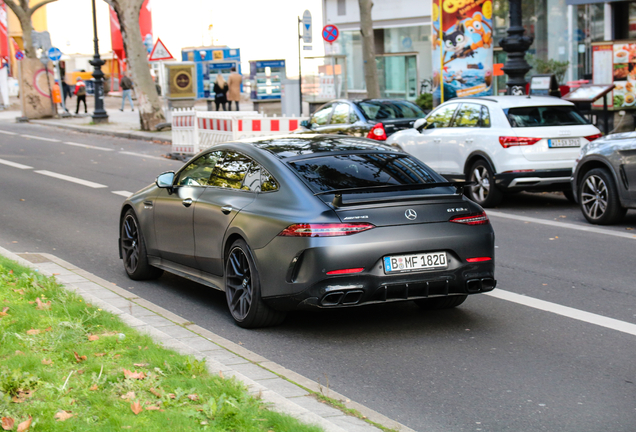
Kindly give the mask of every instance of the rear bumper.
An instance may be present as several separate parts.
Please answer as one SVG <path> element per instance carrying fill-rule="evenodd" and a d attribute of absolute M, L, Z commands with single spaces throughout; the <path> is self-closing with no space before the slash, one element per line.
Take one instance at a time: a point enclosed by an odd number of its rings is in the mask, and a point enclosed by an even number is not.
<path fill-rule="evenodd" d="M 551 169 L 549 170 L 535 170 L 527 172 L 507 172 L 495 174 L 495 184 L 499 189 L 506 190 L 552 191 L 570 189 L 570 181 L 572 174 L 572 169 Z"/>

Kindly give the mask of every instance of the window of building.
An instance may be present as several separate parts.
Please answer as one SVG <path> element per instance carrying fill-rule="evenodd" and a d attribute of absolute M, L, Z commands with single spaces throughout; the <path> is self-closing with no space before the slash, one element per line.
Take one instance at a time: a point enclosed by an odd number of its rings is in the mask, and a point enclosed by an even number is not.
<path fill-rule="evenodd" d="M 346 15 L 346 0 L 338 0 L 337 3 L 337 10 L 338 16 L 342 16 Z"/>

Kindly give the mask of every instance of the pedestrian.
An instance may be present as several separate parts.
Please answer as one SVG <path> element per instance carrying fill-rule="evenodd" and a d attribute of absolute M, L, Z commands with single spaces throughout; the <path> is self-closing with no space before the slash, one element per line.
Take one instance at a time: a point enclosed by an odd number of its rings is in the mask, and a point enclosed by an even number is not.
<path fill-rule="evenodd" d="M 80 102 L 84 102 L 85 113 L 87 113 L 86 96 L 86 86 L 84 82 L 81 77 L 77 77 L 75 87 L 74 93 L 77 97 L 76 113 L 74 114 L 78 114 L 80 106 Z"/>
<path fill-rule="evenodd" d="M 122 95 L 122 103 L 120 111 L 124 111 L 125 103 L 127 97 L 130 103 L 131 109 L 134 112 L 134 107 L 132 97 L 133 82 L 129 77 L 126 71 L 121 79 L 120 86 L 123 92 Z"/>
<path fill-rule="evenodd" d="M 72 98 L 72 94 L 70 90 L 70 86 L 67 84 L 65 80 L 62 80 L 62 91 L 64 103 L 64 106 L 66 107 L 66 101 L 67 98 Z M 66 108 L 65 109 L 66 113 L 69 110 Z"/>
<path fill-rule="evenodd" d="M 58 80 L 55 80 L 55 81 L 52 88 L 51 93 L 53 103 L 57 105 L 62 103 L 62 98 L 61 91 Z M 57 113 L 57 108 L 56 111 Z"/>
<path fill-rule="evenodd" d="M 236 111 L 239 111 L 239 105 L 240 95 L 242 80 L 242 75 L 236 72 L 236 67 L 231 67 L 231 73 L 228 79 L 228 87 L 229 89 L 227 94 L 228 106 L 228 111 L 232 111 L 231 106 L 233 100 L 235 103 Z"/>
<path fill-rule="evenodd" d="M 216 111 L 219 111 L 219 106 L 223 107 L 223 111 L 226 111 L 228 85 L 220 72 L 217 76 L 213 89 L 215 94 L 215 99 Z"/>

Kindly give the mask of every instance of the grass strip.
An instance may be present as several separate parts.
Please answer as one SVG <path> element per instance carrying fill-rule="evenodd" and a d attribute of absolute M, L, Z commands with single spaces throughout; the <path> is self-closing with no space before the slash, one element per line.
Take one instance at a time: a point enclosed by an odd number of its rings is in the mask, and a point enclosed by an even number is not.
<path fill-rule="evenodd" d="M 141 334 L 123 323 L 114 315 L 85 303 L 82 298 L 63 288 L 52 278 L 47 278 L 0 256 L 0 414 L 3 430 L 40 431 L 72 430 L 77 431 L 152 431 L 163 430 L 186 431 L 196 430 L 253 432 L 268 431 L 319 432 L 320 428 L 303 424 L 294 418 L 269 410 L 261 401 L 247 393 L 245 386 L 236 379 L 209 374 L 204 362 L 177 353 L 154 343 L 149 336 Z"/>

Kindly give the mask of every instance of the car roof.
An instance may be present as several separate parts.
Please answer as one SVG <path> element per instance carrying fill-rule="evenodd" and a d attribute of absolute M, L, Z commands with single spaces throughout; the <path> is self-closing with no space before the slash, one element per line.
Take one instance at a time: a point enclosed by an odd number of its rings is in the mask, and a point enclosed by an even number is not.
<path fill-rule="evenodd" d="M 448 101 L 448 103 L 455 102 L 478 102 L 487 104 L 491 106 L 496 106 L 505 109 L 517 107 L 551 106 L 562 106 L 566 105 L 571 106 L 575 104 L 560 98 L 548 96 L 510 96 L 506 95 L 504 96 L 467 97 L 459 98 L 455 98 Z"/>
<path fill-rule="evenodd" d="M 250 144 L 255 147 L 263 151 L 269 152 L 280 159 L 285 159 L 293 157 L 312 155 L 323 153 L 356 151 L 377 152 L 387 152 L 396 153 L 396 149 L 390 147 L 365 138 L 345 137 L 338 135 L 316 134 L 298 134 L 294 135 L 287 135 L 251 138 L 236 141 L 236 143 Z"/>

